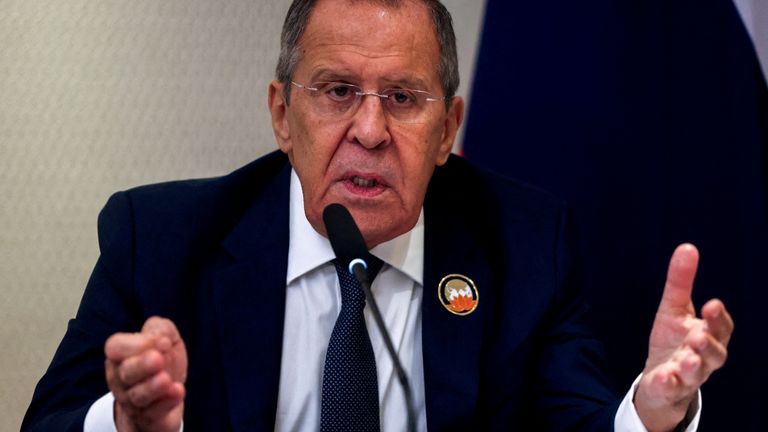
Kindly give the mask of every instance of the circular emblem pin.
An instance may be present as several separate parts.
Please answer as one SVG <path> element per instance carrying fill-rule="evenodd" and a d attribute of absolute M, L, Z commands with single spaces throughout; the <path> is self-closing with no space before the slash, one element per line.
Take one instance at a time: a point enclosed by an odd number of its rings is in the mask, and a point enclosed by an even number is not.
<path fill-rule="evenodd" d="M 479 295 L 475 283 L 469 278 L 459 274 L 451 274 L 444 277 L 440 282 L 438 286 L 438 297 L 445 308 L 450 312 L 456 315 L 464 316 L 473 312 L 477 307 L 479 299 Z"/>

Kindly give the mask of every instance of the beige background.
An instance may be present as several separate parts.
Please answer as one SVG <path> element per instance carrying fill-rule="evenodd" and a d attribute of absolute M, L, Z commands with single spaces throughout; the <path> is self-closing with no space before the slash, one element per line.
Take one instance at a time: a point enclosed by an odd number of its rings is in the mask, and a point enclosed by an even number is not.
<path fill-rule="evenodd" d="M 265 88 L 272 77 L 279 46 L 279 30 L 290 0 L 150 0 L 0 0 L 0 317 L 0 431 L 17 430 L 36 383 L 50 361 L 69 320 L 73 316 L 97 255 L 96 216 L 110 194 L 114 191 L 149 182 L 223 174 L 276 147 L 266 112 Z M 463 80 L 460 92 L 466 95 L 484 1 L 452 0 L 444 2 L 455 15 Z"/>
<path fill-rule="evenodd" d="M 761 65 L 764 76 L 768 79 L 768 1 L 764 0 L 733 0 L 739 10 L 743 21 L 754 43 Z"/>

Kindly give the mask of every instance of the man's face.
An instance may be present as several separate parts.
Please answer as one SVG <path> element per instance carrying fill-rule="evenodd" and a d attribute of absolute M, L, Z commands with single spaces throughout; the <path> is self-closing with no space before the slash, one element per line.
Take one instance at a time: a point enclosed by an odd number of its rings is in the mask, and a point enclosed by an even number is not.
<path fill-rule="evenodd" d="M 283 84 L 275 81 L 270 86 L 269 101 L 274 130 L 280 147 L 288 156 L 302 184 L 306 217 L 316 231 L 326 234 L 321 212 L 329 203 L 341 203 L 349 209 L 361 230 L 369 248 L 410 230 L 418 219 L 429 180 L 436 166 L 444 164 L 448 157 L 463 114 L 463 101 L 456 96 L 447 112 L 442 101 L 428 103 L 423 116 L 416 125 L 395 120 L 386 111 L 382 100 L 375 96 L 364 96 L 356 111 L 350 115 L 333 117 L 317 112 L 316 95 L 297 87 L 291 89 L 290 106 L 283 99 Z M 428 9 L 418 1 L 409 1 L 396 10 L 373 3 L 326 0 L 316 4 L 299 44 L 301 55 L 293 75 L 293 81 L 306 85 L 320 81 L 336 81 L 357 85 L 367 92 L 378 92 L 392 87 L 425 90 L 439 97 L 444 96 L 438 72 L 440 50 Z"/>

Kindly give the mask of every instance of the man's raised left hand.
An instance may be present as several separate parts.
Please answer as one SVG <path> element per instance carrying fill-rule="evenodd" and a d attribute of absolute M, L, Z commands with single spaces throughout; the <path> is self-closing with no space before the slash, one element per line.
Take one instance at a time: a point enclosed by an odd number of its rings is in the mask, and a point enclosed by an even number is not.
<path fill-rule="evenodd" d="M 677 247 L 670 261 L 666 284 L 654 322 L 649 343 L 649 355 L 633 401 L 638 414 L 649 432 L 673 430 L 684 418 L 700 387 L 714 371 L 723 366 L 727 357 L 727 346 L 734 327 L 733 321 L 722 302 L 716 299 L 710 300 L 702 307 L 701 318 L 697 318 L 691 297 L 692 289 L 699 258 L 698 250 L 692 244 L 683 244 Z"/>

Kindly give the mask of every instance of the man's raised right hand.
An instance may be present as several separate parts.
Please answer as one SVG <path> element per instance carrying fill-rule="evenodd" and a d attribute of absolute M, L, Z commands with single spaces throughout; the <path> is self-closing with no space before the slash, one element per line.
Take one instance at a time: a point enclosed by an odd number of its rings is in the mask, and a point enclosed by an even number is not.
<path fill-rule="evenodd" d="M 157 317 L 151 317 L 145 323 L 140 333 L 116 333 L 107 340 L 105 346 L 106 362 L 105 367 L 108 387 L 115 397 L 114 418 L 118 431 L 123 432 L 145 431 L 150 432 L 179 432 L 183 417 L 185 390 L 184 384 L 187 376 L 187 355 L 184 343 L 174 323 L 168 319 Z"/>

